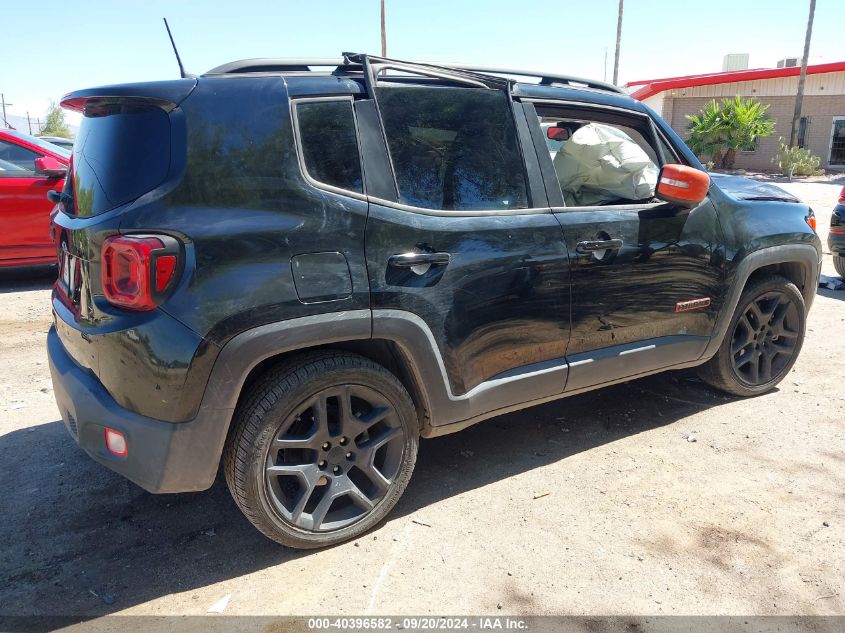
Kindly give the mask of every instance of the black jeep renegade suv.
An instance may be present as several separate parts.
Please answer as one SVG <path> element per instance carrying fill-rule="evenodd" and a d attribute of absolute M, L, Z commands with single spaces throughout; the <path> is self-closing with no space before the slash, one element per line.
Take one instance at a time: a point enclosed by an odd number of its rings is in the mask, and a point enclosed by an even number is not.
<path fill-rule="evenodd" d="M 754 396 L 782 381 L 799 354 L 820 268 L 821 243 L 806 221 L 813 211 L 796 202 L 744 199 L 741 185 L 726 190 L 711 182 L 696 158 L 660 117 L 613 86 L 559 76 L 438 66 L 348 54 L 337 60 L 251 60 L 224 65 L 198 78 L 90 89 L 68 94 L 62 105 L 85 114 L 54 227 L 61 265 L 52 300 L 54 319 L 47 342 L 57 403 L 70 434 L 92 458 L 152 492 L 193 492 L 211 487 L 221 462 L 233 497 L 250 521 L 269 538 L 294 547 L 317 547 L 356 537 L 382 520 L 403 492 L 413 471 L 419 438 L 449 433 L 493 416 L 662 370 L 698 366 L 705 381 L 734 394 Z"/>

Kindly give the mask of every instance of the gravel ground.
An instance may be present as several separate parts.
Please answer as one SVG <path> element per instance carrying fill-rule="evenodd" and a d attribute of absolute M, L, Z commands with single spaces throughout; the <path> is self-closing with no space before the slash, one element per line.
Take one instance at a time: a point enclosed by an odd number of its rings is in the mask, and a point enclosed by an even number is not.
<path fill-rule="evenodd" d="M 504 416 L 451 436 L 422 442 L 416 473 L 403 499 L 383 526 L 354 542 L 317 552 L 292 552 L 267 541 L 238 513 L 221 479 L 206 493 L 153 496 L 92 462 L 73 443 L 58 419 L 45 357 L 50 275 L 0 278 L 4 309 L 0 319 L 0 517 L 0 614 L 202 614 L 227 595 L 226 614 L 724 614 L 845 614 L 845 455 L 845 343 L 840 335 L 845 317 L 845 292 L 820 291 L 810 316 L 807 340 L 795 369 L 775 392 L 748 401 L 713 393 L 688 374 L 663 374 Z M 815 207 L 822 236 L 841 184 L 828 181 L 782 185 Z M 835 275 L 828 253 L 823 273 Z"/>

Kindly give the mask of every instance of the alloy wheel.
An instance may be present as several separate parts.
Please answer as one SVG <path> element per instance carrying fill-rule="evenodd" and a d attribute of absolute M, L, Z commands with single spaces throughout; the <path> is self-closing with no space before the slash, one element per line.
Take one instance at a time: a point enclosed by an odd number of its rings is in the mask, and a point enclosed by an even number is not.
<path fill-rule="evenodd" d="M 770 382 L 780 375 L 789 364 L 795 353 L 800 333 L 799 307 L 784 293 L 772 290 L 761 295 L 750 302 L 737 322 L 733 333 L 731 351 L 732 367 L 737 377 L 744 383 L 754 386 L 762 385 Z"/>
<path fill-rule="evenodd" d="M 307 400 L 281 424 L 268 450 L 265 467 L 265 487 L 273 509 L 284 521 L 300 529 L 315 532 L 326 532 L 340 529 L 363 519 L 384 498 L 400 469 L 405 440 L 402 427 L 395 411 L 388 400 L 374 389 L 361 385 L 343 385 L 323 390 Z"/>

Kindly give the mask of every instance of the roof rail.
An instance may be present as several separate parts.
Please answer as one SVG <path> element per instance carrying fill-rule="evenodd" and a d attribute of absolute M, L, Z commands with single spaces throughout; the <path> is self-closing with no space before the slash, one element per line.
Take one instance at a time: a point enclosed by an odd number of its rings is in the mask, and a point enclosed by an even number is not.
<path fill-rule="evenodd" d="M 345 65 L 346 61 L 341 57 L 335 58 L 256 58 L 233 61 L 214 68 L 205 73 L 205 75 L 216 75 L 261 72 L 307 72 L 313 70 L 313 67 L 336 67 Z"/>
<path fill-rule="evenodd" d="M 431 62 L 431 64 L 449 68 L 453 68 L 488 74 L 505 75 L 520 77 L 538 77 L 540 85 L 559 85 L 575 87 L 584 87 L 628 95 L 624 89 L 609 83 L 567 75 L 552 74 L 540 71 L 534 71 L 481 66 L 450 63 L 439 63 Z"/>
<path fill-rule="evenodd" d="M 360 65 L 349 61 L 349 53 L 342 57 L 332 58 L 261 58 L 247 59 L 230 62 L 209 70 L 205 75 L 217 75 L 262 72 L 308 72 L 320 67 L 355 70 L 360 70 Z M 439 62 L 419 62 L 418 63 L 430 66 L 494 75 L 504 75 L 518 77 L 537 77 L 540 85 L 557 85 L 573 87 L 582 87 L 627 95 L 624 89 L 608 83 L 566 75 L 550 74 L 545 72 Z M 409 64 L 416 63 L 409 60 Z"/>

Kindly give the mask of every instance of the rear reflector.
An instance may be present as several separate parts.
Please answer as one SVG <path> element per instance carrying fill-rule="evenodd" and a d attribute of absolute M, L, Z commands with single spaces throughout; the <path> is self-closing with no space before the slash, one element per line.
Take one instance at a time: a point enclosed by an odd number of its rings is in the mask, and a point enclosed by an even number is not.
<path fill-rule="evenodd" d="M 164 291 L 170 280 L 176 267 L 176 257 L 173 255 L 162 255 L 155 260 L 156 276 L 156 291 L 160 293 Z"/>
<path fill-rule="evenodd" d="M 128 447 L 124 435 L 118 431 L 107 427 L 105 430 L 105 440 L 108 451 L 117 456 L 126 456 L 128 453 Z"/>

